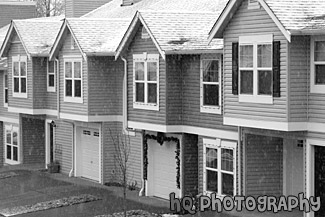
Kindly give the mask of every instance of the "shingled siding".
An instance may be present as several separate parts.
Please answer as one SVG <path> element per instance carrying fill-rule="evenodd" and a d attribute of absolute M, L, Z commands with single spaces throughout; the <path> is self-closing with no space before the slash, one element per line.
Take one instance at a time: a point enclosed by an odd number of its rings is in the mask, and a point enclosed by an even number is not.
<path fill-rule="evenodd" d="M 88 68 L 86 60 L 83 58 L 81 53 L 77 46 L 76 45 L 75 49 L 71 49 L 71 35 L 72 34 L 68 33 L 65 38 L 59 55 L 60 75 L 60 112 L 78 115 L 88 115 L 88 74 L 87 70 Z M 82 57 L 82 85 L 83 93 L 82 91 L 83 99 L 83 103 L 77 103 L 65 102 L 64 99 L 64 93 L 65 95 L 64 88 L 65 83 L 64 78 L 64 57 L 68 57 L 69 56 L 75 56 L 73 57 L 80 56 L 81 59 Z"/>
<path fill-rule="evenodd" d="M 133 106 L 133 54 L 143 54 L 145 51 L 148 54 L 159 54 L 159 52 L 151 39 L 141 39 L 141 32 L 142 26 L 140 26 L 133 40 L 129 47 L 128 52 L 127 61 L 128 59 L 128 120 L 131 121 L 160 124 L 165 125 L 166 123 L 166 63 L 164 59 L 160 56 L 159 61 L 159 111 L 155 111 L 139 109 L 134 109 Z"/>
<path fill-rule="evenodd" d="M 287 112 L 287 101 L 288 103 L 287 94 L 287 40 L 267 13 L 263 8 L 252 10 L 247 9 L 248 4 L 248 0 L 245 0 L 236 12 L 225 30 L 224 35 L 224 88 L 225 94 L 224 113 L 225 117 L 240 118 L 255 120 L 278 121 L 284 122 L 288 121 Z M 238 95 L 232 95 L 232 42 L 239 42 L 239 36 L 246 35 L 257 35 L 260 34 L 273 34 L 273 41 L 280 41 L 281 45 L 281 59 L 280 57 L 281 64 L 280 81 L 281 93 L 281 97 L 277 98 L 273 98 L 273 104 L 240 103 L 239 102 Z"/>
<path fill-rule="evenodd" d="M 19 119 L 19 115 L 18 113 L 14 113 L 8 112 L 8 108 L 6 107 L 4 107 L 4 77 L 5 73 L 8 73 L 5 71 L 0 71 L 0 116 L 8 118 L 13 118 L 18 120 Z M 1 121 L 1 117 L 0 119 Z"/>
<path fill-rule="evenodd" d="M 8 74 L 9 96 L 9 107 L 14 107 L 32 109 L 33 105 L 33 100 L 32 102 L 33 96 L 33 65 L 32 61 L 28 58 L 27 59 L 27 98 L 23 98 L 13 97 L 13 93 L 12 64 L 12 57 L 15 56 L 19 55 L 23 56 L 27 56 L 27 53 L 26 53 L 24 48 L 17 35 L 18 34 L 14 34 L 12 41 L 17 43 L 12 43 L 10 49 L 8 53 L 8 67 L 9 71 Z"/>
<path fill-rule="evenodd" d="M 32 58 L 33 66 L 33 86 L 32 84 L 33 90 L 33 108 L 36 109 L 44 109 L 46 108 L 47 100 L 47 96 L 46 91 L 47 93 L 47 77 L 46 79 L 47 73 L 47 58 Z"/>
<path fill-rule="evenodd" d="M 12 19 L 25 19 L 32 18 L 36 17 L 36 6 L 34 5 L 25 5 L 11 4 L 11 6 L 10 3 L 7 5 L 1 4 L 0 9 L 0 28 L 10 23 Z"/>
<path fill-rule="evenodd" d="M 21 142 L 22 140 L 23 160 L 23 164 L 35 164 L 42 163 L 45 165 L 45 130 L 45 123 L 44 119 L 38 119 L 35 117 L 30 118 L 27 116 L 23 117 L 22 118 L 21 128 L 22 130 L 21 135 L 22 137 Z"/>
<path fill-rule="evenodd" d="M 66 0 L 65 3 L 65 16 L 68 17 L 79 17 L 101 6 L 111 1 L 112 0 Z"/>
<path fill-rule="evenodd" d="M 121 136 L 122 130 L 122 122 L 103 122 L 102 125 L 102 154 L 103 158 L 102 165 L 103 181 L 104 183 L 115 182 L 119 182 L 121 181 L 118 175 L 118 164 L 116 164 L 115 156 L 116 150 L 112 139 L 112 135 L 116 139 L 117 135 Z M 142 181 L 141 172 L 142 167 L 141 162 L 142 138 L 142 133 L 136 133 L 135 136 L 131 136 L 127 137 L 127 141 L 129 139 L 131 147 L 130 152 L 127 171 L 128 179 L 129 184 L 133 183 L 137 183 L 137 187 L 141 188 L 141 179 Z"/>
<path fill-rule="evenodd" d="M 73 138 L 74 134 L 73 129 L 73 124 L 68 122 L 57 120 L 54 122 L 56 123 L 55 134 L 55 139 L 54 156 L 55 160 L 59 161 L 60 163 L 60 167 L 61 173 L 65 174 L 69 174 L 70 170 L 72 169 L 73 153 Z"/>
<path fill-rule="evenodd" d="M 122 115 L 123 107 L 123 87 L 124 67 L 124 63 L 121 59 L 115 61 L 114 57 L 88 57 L 88 66 L 89 88 L 89 115 Z"/>
<path fill-rule="evenodd" d="M 182 139 L 182 157 L 181 162 L 183 170 L 182 173 L 182 179 L 183 184 L 182 184 L 184 195 L 197 195 L 198 193 L 198 167 L 199 163 L 198 152 L 198 137 L 197 135 L 189 134 L 183 134 Z"/>

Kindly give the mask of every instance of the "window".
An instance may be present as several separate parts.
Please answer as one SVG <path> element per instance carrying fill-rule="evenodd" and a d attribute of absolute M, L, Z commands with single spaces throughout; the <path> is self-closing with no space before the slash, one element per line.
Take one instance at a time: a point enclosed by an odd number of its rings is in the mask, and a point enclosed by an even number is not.
<path fill-rule="evenodd" d="M 221 73 L 221 61 L 216 59 L 204 59 L 202 60 L 201 61 L 201 65 L 200 86 L 200 90 L 201 112 L 221 114 L 221 107 L 220 109 L 221 101 L 221 87 L 220 83 Z"/>
<path fill-rule="evenodd" d="M 53 61 L 48 61 L 47 70 L 47 91 L 50 92 L 55 92 L 55 77 L 56 67 L 56 63 Z"/>
<path fill-rule="evenodd" d="M 8 90 L 9 92 L 8 87 L 8 74 L 6 73 L 4 73 L 4 107 L 8 107 Z"/>
<path fill-rule="evenodd" d="M 159 54 L 148 54 L 144 53 L 139 55 L 133 55 L 134 68 L 133 71 L 133 84 L 134 86 L 133 91 L 134 99 L 134 103 L 133 107 L 135 108 L 151 110 L 159 110 Z"/>
<path fill-rule="evenodd" d="M 65 81 L 65 88 L 64 101 L 69 102 L 83 103 L 82 96 L 82 59 L 80 58 L 74 58 L 68 59 L 68 58 L 64 60 L 64 69 L 65 77 L 64 75 Z"/>
<path fill-rule="evenodd" d="M 311 88 L 311 92 L 316 93 L 324 93 L 325 95 L 325 41 L 324 37 L 313 37 L 311 41 Z"/>
<path fill-rule="evenodd" d="M 14 127 L 10 125 L 5 125 L 5 163 L 10 164 L 19 164 L 20 157 L 19 156 L 19 146 L 18 131 L 18 127 Z"/>
<path fill-rule="evenodd" d="M 273 90 L 272 56 L 272 35 L 262 35 L 258 36 L 247 36 L 239 37 L 239 102 L 253 102 L 273 104 L 273 100 L 272 96 Z"/>
<path fill-rule="evenodd" d="M 27 57 L 25 56 L 14 56 L 16 57 L 12 57 L 12 63 L 13 91 L 13 97 L 18 97 L 27 98 Z"/>
<path fill-rule="evenodd" d="M 236 147 L 237 143 L 235 142 L 224 141 L 219 139 L 214 140 L 212 139 L 203 139 L 204 149 L 203 153 L 204 157 L 204 169 L 203 188 L 205 194 L 216 193 L 219 197 L 230 196 L 236 196 Z"/>

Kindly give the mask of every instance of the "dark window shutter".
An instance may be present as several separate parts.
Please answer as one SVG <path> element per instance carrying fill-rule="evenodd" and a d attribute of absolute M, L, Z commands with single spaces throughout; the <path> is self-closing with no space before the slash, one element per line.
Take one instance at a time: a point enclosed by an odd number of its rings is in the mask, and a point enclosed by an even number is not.
<path fill-rule="evenodd" d="M 280 41 L 274 41 L 273 44 L 273 97 L 280 97 Z"/>
<path fill-rule="evenodd" d="M 238 42 L 234 42 L 233 44 L 232 42 L 232 92 L 234 95 L 238 95 L 238 85 L 239 67 L 239 56 L 238 51 L 239 53 L 239 44 Z"/>

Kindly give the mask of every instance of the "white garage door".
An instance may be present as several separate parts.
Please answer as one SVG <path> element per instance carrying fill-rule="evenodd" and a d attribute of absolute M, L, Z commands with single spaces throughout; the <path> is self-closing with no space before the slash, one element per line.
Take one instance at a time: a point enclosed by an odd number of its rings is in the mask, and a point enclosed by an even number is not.
<path fill-rule="evenodd" d="M 166 199 L 169 199 L 169 193 L 175 193 L 177 198 L 179 194 L 179 189 L 177 188 L 176 177 L 176 162 L 175 158 L 176 144 L 175 142 L 166 142 L 162 145 L 158 144 L 155 140 L 148 140 L 148 153 L 149 159 L 148 170 L 148 190 L 149 196 L 154 196 Z"/>
<path fill-rule="evenodd" d="M 80 169 L 81 167 L 81 176 L 90 179 L 97 181 L 99 181 L 99 174 L 100 170 L 99 159 L 100 159 L 99 152 L 99 130 L 86 128 L 81 128 L 81 160 L 78 162 L 81 162 Z"/>

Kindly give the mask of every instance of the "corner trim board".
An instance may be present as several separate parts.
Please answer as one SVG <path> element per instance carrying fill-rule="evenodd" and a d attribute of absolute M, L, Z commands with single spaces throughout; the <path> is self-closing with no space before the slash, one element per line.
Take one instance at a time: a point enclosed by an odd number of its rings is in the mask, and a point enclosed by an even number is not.
<path fill-rule="evenodd" d="M 65 113 L 60 113 L 61 120 L 62 119 L 72 120 L 76 121 L 89 122 L 123 122 L 123 116 L 121 115 L 109 115 L 95 116 L 81 115 L 77 115 Z"/>

